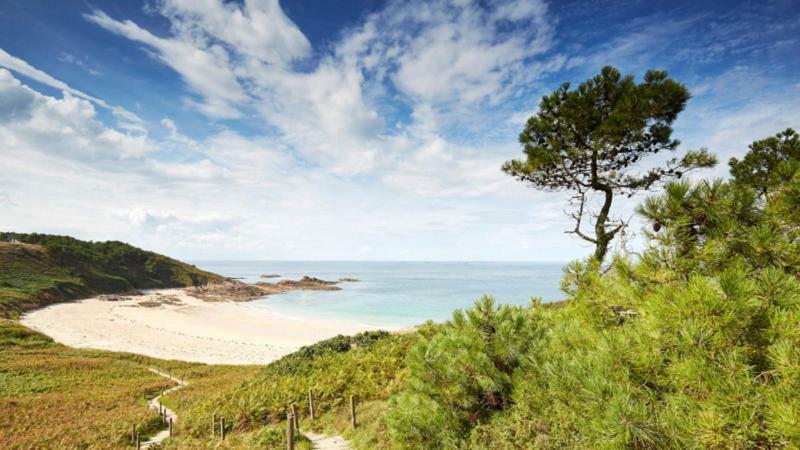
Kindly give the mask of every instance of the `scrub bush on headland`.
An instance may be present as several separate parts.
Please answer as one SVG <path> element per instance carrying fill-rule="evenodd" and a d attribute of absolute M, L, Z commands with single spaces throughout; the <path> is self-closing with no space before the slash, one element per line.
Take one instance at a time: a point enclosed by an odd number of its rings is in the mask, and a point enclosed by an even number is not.
<path fill-rule="evenodd" d="M 758 172 L 758 159 L 746 156 L 747 171 L 739 162 L 731 180 L 674 181 L 663 192 L 644 201 L 638 211 L 647 222 L 648 247 L 638 256 L 618 256 L 605 268 L 593 260 L 571 264 L 565 271 L 563 286 L 570 300 L 558 309 L 535 303 L 528 308 L 497 307 L 485 299 L 465 314 L 457 312 L 449 323 L 424 330 L 408 358 L 409 378 L 404 390 L 391 399 L 386 419 L 389 436 L 396 448 L 796 448 L 800 443 L 800 217 L 797 213 L 800 200 L 800 166 L 796 151 L 785 148 L 777 153 L 784 161 L 768 160 L 769 164 L 780 165 L 781 176 L 765 179 L 749 175 Z M 765 144 L 797 147 L 796 135 L 790 130 L 750 147 L 762 150 Z"/>

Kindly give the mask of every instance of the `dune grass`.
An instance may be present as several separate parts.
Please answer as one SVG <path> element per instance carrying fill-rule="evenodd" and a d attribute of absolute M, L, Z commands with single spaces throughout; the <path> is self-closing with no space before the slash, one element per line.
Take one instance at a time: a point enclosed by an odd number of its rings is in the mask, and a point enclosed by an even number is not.
<path fill-rule="evenodd" d="M 0 439 L 3 448 L 120 448 L 130 444 L 130 429 L 134 423 L 144 436 L 159 429 L 158 417 L 154 411 L 148 411 L 146 400 L 175 384 L 149 371 L 153 367 L 187 379 L 191 384 L 175 394 L 175 408 L 179 415 L 191 402 L 238 383 L 259 369 L 252 367 L 218 366 L 159 360 L 132 354 L 76 349 L 54 343 L 50 338 L 27 328 L 14 321 L 0 319 Z"/>

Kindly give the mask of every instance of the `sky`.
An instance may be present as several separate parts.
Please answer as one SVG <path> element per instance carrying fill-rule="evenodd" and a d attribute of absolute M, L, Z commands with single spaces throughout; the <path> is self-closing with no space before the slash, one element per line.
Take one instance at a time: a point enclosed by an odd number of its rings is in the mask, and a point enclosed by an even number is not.
<path fill-rule="evenodd" d="M 88 240 L 120 240 L 182 259 L 538 261 L 569 261 L 592 253 L 585 243 L 567 234 L 566 194 L 535 191 L 500 172 L 502 162 L 522 156 L 517 136 L 543 96 L 567 82 L 578 84 L 609 64 L 640 79 L 648 69 L 665 70 L 688 87 L 693 96 L 675 124 L 674 136 L 683 143 L 677 152 L 704 147 L 718 155 L 721 165 L 695 176 L 725 177 L 728 158 L 746 153 L 748 143 L 800 124 L 800 4 L 795 0 L 735 1 L 353 0 L 285 1 L 271 0 L 89 0 L 62 2 L 43 0 L 0 0 L 0 230 L 65 234 Z M 641 196 L 615 202 L 613 216 L 632 221 L 626 239 L 636 247 L 641 225 L 633 215 Z M 664 162 L 659 155 L 637 170 Z"/>

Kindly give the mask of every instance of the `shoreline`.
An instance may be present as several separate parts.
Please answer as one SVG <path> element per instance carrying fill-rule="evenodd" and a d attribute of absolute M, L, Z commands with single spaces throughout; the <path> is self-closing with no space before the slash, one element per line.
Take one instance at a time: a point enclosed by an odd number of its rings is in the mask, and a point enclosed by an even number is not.
<path fill-rule="evenodd" d="M 207 302 L 188 295 L 184 288 L 145 291 L 143 295 L 110 300 L 102 296 L 51 305 L 25 314 L 19 319 L 22 324 L 51 337 L 57 342 L 73 347 L 135 353 L 163 359 L 171 359 L 212 364 L 267 364 L 302 347 L 340 334 L 350 335 L 365 331 L 388 328 L 336 320 L 299 317 L 271 312 L 269 308 L 248 306 L 246 302 Z"/>

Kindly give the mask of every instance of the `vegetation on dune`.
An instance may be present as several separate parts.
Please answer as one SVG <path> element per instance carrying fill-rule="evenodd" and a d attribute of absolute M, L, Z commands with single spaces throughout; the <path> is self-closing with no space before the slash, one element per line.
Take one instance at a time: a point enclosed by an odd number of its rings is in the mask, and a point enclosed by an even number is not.
<path fill-rule="evenodd" d="M 238 366 L 210 365 L 162 360 L 126 353 L 76 349 L 53 343 L 50 338 L 27 328 L 15 321 L 0 319 L 0 440 L 5 448 L 123 448 L 130 445 L 131 427 L 135 423 L 143 438 L 162 429 L 157 413 L 147 409 L 147 399 L 154 397 L 163 389 L 171 388 L 175 384 L 147 369 L 154 368 L 188 381 L 188 386 L 164 397 L 164 403 L 177 412 L 180 417 L 193 405 L 227 390 L 256 375 L 263 368 L 256 366 Z M 183 423 L 179 420 L 176 429 L 178 437 L 183 433 Z M 169 445 L 176 445 L 174 439 Z"/>
<path fill-rule="evenodd" d="M 98 294 L 122 292 L 139 289 L 189 286 L 224 281 L 223 277 L 203 271 L 185 263 L 117 241 L 101 242 L 86 242 L 69 237 L 39 234 L 0 233 L 0 317 L 16 317 L 20 312 L 60 301 L 76 299 Z"/>
<path fill-rule="evenodd" d="M 367 332 L 351 337 L 338 336 L 307 347 L 267 366 L 258 374 L 225 392 L 198 403 L 187 411 L 186 424 L 193 436 L 201 440 L 209 435 L 209 424 L 213 414 L 227 419 L 236 433 L 249 434 L 252 439 L 268 439 L 264 427 L 283 433 L 284 428 L 280 424 L 285 418 L 291 404 L 296 404 L 304 422 L 308 417 L 308 391 L 313 393 L 316 414 L 338 416 L 344 406 L 348 404 L 350 395 L 355 395 L 359 402 L 386 399 L 401 386 L 404 375 L 403 367 L 405 355 L 415 338 L 415 334 L 391 334 L 384 332 Z"/>

